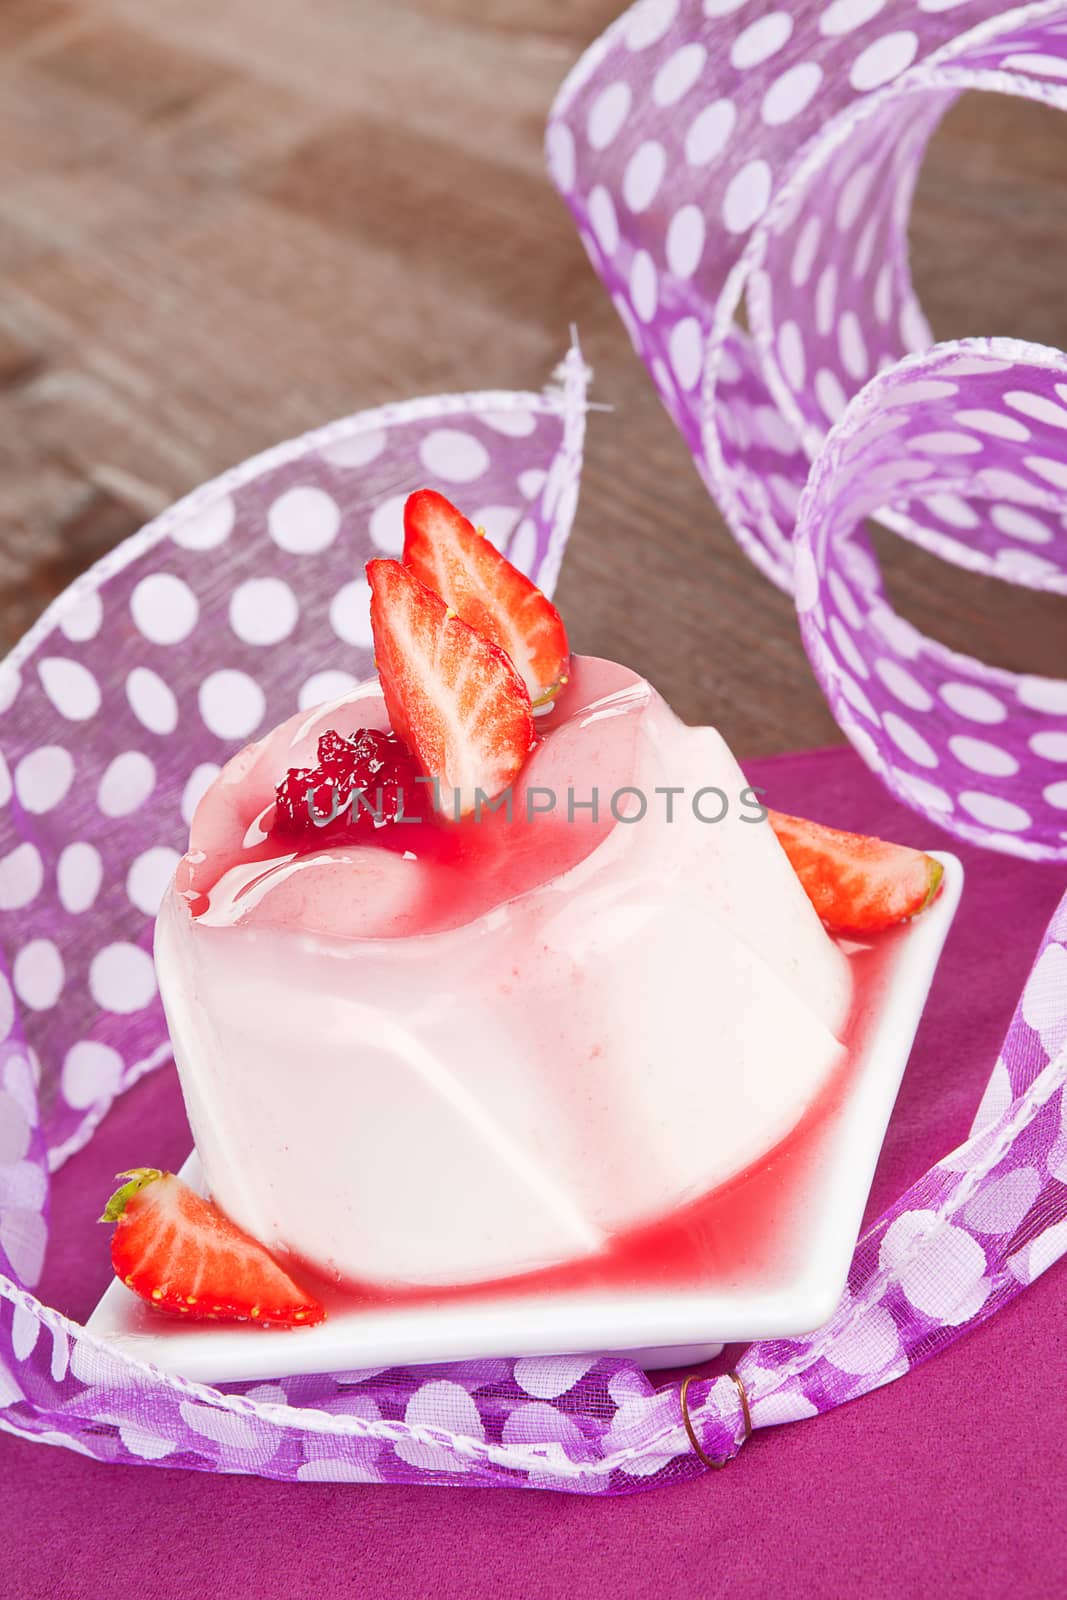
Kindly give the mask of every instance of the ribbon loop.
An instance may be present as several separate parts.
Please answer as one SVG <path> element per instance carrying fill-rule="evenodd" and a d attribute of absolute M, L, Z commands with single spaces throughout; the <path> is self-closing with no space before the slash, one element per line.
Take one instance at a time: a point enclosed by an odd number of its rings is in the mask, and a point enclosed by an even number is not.
<path fill-rule="evenodd" d="M 1067 681 L 1003 674 L 924 638 L 889 609 L 861 518 L 871 516 L 954 564 L 1039 590 L 1067 594 L 1067 472 L 1061 453 L 1067 419 L 1067 358 L 1052 350 L 1001 339 L 935 347 L 907 269 L 907 221 L 915 182 L 931 132 L 963 88 L 997 90 L 1067 108 L 1067 6 L 1045 3 L 1002 14 L 990 0 L 954 6 L 792 6 L 755 19 L 728 1 L 648 0 L 618 19 L 562 86 L 548 124 L 548 159 L 594 264 L 740 546 L 772 581 L 796 594 L 805 644 L 841 730 L 899 798 L 963 839 L 1037 860 L 1067 860 Z M 746 296 L 749 333 L 734 320 Z"/>

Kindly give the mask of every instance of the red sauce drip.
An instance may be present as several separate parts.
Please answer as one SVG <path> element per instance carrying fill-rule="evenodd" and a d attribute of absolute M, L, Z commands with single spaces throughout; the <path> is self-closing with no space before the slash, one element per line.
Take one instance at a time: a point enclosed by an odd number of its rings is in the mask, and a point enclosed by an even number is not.
<path fill-rule="evenodd" d="M 815 1187 L 823 1181 L 826 1151 L 855 1075 L 872 988 L 879 983 L 894 937 L 883 934 L 874 949 L 851 956 L 857 992 L 841 1065 L 789 1135 L 744 1173 L 659 1219 L 616 1235 L 602 1252 L 533 1271 L 471 1284 L 433 1287 L 359 1282 L 332 1284 L 303 1266 L 299 1273 L 336 1314 L 417 1305 L 430 1309 L 454 1303 L 597 1293 L 743 1288 L 763 1285 L 796 1267 L 803 1240 L 791 1224 L 793 1214 L 805 1208 Z"/>

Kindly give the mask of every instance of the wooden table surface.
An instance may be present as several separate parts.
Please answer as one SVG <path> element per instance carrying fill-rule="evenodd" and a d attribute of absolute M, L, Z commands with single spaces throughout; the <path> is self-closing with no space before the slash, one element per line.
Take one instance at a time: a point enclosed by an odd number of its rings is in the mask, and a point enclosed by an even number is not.
<path fill-rule="evenodd" d="M 399 397 L 456 388 L 540 386 L 576 322 L 596 376 L 595 395 L 615 410 L 591 416 L 581 504 L 559 591 L 577 649 L 623 658 L 653 679 L 687 720 L 715 721 L 742 755 L 839 741 L 810 672 L 789 603 L 736 550 L 581 249 L 567 212 L 544 174 L 541 147 L 547 108 L 569 64 L 620 8 L 620 0 L 56 0 L 0 0 L 0 635 L 10 645 L 68 579 L 174 498 L 233 462 L 326 419 Z M 938 337 L 1005 333 L 1067 347 L 1067 120 L 1052 110 L 996 96 L 966 96 L 950 114 L 928 152 L 912 224 L 916 282 Z M 1028 671 L 1063 671 L 1067 605 L 956 572 L 886 537 L 881 542 L 894 600 L 916 623 L 955 646 Z"/>

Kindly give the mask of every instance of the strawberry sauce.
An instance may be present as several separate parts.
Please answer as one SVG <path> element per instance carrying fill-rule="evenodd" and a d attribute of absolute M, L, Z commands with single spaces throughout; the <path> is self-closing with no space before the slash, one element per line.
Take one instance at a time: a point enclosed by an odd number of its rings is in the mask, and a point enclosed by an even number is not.
<path fill-rule="evenodd" d="M 470 1284 L 443 1286 L 329 1282 L 300 1262 L 299 1273 L 334 1315 L 421 1305 L 427 1309 L 455 1303 L 597 1294 L 743 1289 L 764 1285 L 795 1267 L 804 1242 L 793 1221 L 808 1206 L 821 1181 L 826 1157 L 863 1053 L 866 1032 L 898 936 L 893 930 L 849 955 L 855 982 L 854 1009 L 844 1040 L 846 1053 L 839 1068 L 793 1131 L 747 1171 L 663 1217 L 616 1235 L 604 1251 L 532 1271 Z"/>

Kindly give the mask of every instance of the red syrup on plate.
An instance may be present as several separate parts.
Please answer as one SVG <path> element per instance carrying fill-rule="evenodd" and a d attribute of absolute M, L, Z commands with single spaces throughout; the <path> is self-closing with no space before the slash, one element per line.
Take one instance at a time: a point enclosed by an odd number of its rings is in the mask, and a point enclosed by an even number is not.
<path fill-rule="evenodd" d="M 741 1174 L 665 1216 L 616 1235 L 602 1252 L 522 1273 L 453 1287 L 328 1281 L 307 1266 L 294 1262 L 294 1269 L 335 1316 L 413 1307 L 432 1309 L 452 1304 L 671 1291 L 687 1292 L 762 1287 L 794 1268 L 805 1242 L 793 1223 L 820 1182 L 828 1146 L 856 1075 L 870 1018 L 874 1015 L 898 937 L 894 929 L 848 955 L 854 978 L 854 996 L 842 1061 L 801 1120 L 782 1141 Z"/>

